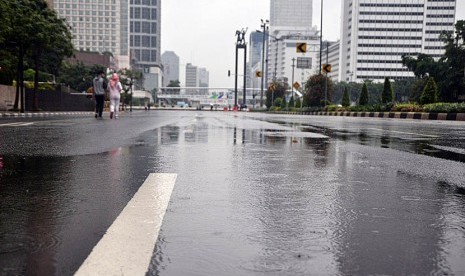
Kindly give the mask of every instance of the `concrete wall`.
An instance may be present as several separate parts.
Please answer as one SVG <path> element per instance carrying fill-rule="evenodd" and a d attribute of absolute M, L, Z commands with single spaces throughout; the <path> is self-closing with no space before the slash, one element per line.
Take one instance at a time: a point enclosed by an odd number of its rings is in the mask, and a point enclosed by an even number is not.
<path fill-rule="evenodd" d="M 13 103 L 14 105 L 15 93 L 15 87 L 11 86 L 0 85 L 0 111 L 5 111 L 12 108 Z"/>
<path fill-rule="evenodd" d="M 94 110 L 95 102 L 85 94 L 79 93 L 69 93 L 66 91 L 61 92 L 61 87 L 58 87 L 56 91 L 39 91 L 39 108 L 44 111 L 90 111 Z M 0 85 L 0 111 L 7 111 L 13 107 L 16 92 L 15 87 Z M 32 111 L 32 90 L 26 89 L 25 97 L 26 111 Z"/>

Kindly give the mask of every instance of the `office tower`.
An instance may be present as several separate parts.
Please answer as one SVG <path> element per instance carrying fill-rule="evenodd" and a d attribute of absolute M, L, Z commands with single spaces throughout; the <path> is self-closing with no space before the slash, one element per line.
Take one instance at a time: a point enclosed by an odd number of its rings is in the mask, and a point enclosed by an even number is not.
<path fill-rule="evenodd" d="M 198 86 L 200 87 L 207 88 L 209 87 L 209 72 L 204 68 L 199 68 L 198 71 L 199 78 L 199 82 Z M 208 89 L 200 89 L 200 93 L 203 94 L 208 94 Z"/>
<path fill-rule="evenodd" d="M 180 73 L 179 71 L 180 61 L 179 57 L 175 52 L 171 51 L 166 51 L 162 54 L 161 58 L 163 66 L 163 87 L 167 87 L 170 82 L 173 81 L 180 81 Z"/>
<path fill-rule="evenodd" d="M 319 34 L 316 27 L 312 27 L 312 22 L 313 0 L 270 0 L 270 26 L 266 46 L 267 50 L 266 65 L 265 78 L 268 84 L 275 81 L 291 84 L 292 80 L 292 73 L 294 68 L 294 82 L 301 82 L 308 78 L 315 66 L 316 53 L 319 48 Z M 296 68 L 296 59 L 306 59 L 310 68 Z M 301 43 L 307 43 L 307 53 L 297 53 L 297 45 Z M 292 66 L 294 58 L 294 67 Z"/>
<path fill-rule="evenodd" d="M 249 39 L 249 61 L 247 65 L 247 76 L 250 76 L 246 80 L 246 88 L 259 88 L 261 83 L 261 78 L 255 76 L 257 71 L 261 71 L 261 63 L 262 57 L 261 52 L 262 54 L 263 37 L 262 33 L 255 31 L 250 34 Z M 253 93 L 247 93 L 251 95 Z"/>
<path fill-rule="evenodd" d="M 253 67 L 258 63 L 261 61 L 261 56 L 263 41 L 263 37 L 261 33 L 256 31 L 255 31 L 250 34 L 249 39 L 249 62 L 251 67 Z"/>
<path fill-rule="evenodd" d="M 342 7 L 342 28 L 340 66 L 341 80 L 348 81 L 356 81 L 360 82 L 366 79 L 377 81 L 383 81 L 385 77 L 392 79 L 401 79 L 413 77 L 413 73 L 403 66 L 401 61 L 402 55 L 416 55 L 420 53 L 428 54 L 438 59 L 444 52 L 444 45 L 439 39 L 440 34 L 443 30 L 452 32 L 454 28 L 456 0 L 382 0 L 378 1 L 366 0 L 344 0 Z"/>
<path fill-rule="evenodd" d="M 270 19 L 271 25 L 275 28 L 302 27 L 306 28 L 311 27 L 312 23 L 313 1 L 311 0 L 271 0 L 270 7 Z"/>
<path fill-rule="evenodd" d="M 130 21 L 130 39 L 131 61 L 133 66 L 145 73 L 149 73 L 154 67 L 161 68 L 161 63 L 160 42 L 161 20 L 160 16 L 161 12 L 161 0 L 130 0 L 130 11 L 129 15 Z"/>
<path fill-rule="evenodd" d="M 331 72 L 327 73 L 327 76 L 333 80 L 334 81 L 340 81 L 339 78 L 339 70 L 340 64 L 339 66 L 340 52 L 340 41 L 334 42 L 327 41 L 323 41 L 322 46 L 322 58 L 321 63 L 323 68 L 324 63 L 325 64 L 330 64 L 331 66 Z M 316 61 L 318 65 L 319 67 L 320 62 L 319 57 L 318 55 Z M 322 73 L 326 73 L 323 70 Z"/>
<path fill-rule="evenodd" d="M 186 89 L 186 93 L 192 95 L 204 95 L 208 94 L 208 89 L 199 89 L 199 87 L 209 88 L 209 72 L 204 68 L 200 68 L 197 66 L 195 66 L 190 63 L 189 63 L 187 64 L 186 65 L 186 87 L 192 87 L 192 89 Z"/>
<path fill-rule="evenodd" d="M 118 68 L 129 67 L 129 34 L 128 29 L 129 19 L 128 14 L 129 4 L 129 0 L 53 0 L 53 7 L 60 16 L 65 18 L 71 27 L 71 31 L 73 35 L 73 44 L 76 49 L 81 51 L 103 53 L 111 53 L 114 59 L 112 67 Z"/>
<path fill-rule="evenodd" d="M 130 3 L 129 17 L 130 21 L 129 25 L 130 35 L 130 44 L 131 66 L 133 69 L 140 70 L 144 75 L 144 79 L 141 85 L 144 89 L 151 91 L 162 86 L 163 75 L 160 48 L 161 50 L 161 45 L 160 41 L 161 35 L 161 0 L 131 0 Z"/>

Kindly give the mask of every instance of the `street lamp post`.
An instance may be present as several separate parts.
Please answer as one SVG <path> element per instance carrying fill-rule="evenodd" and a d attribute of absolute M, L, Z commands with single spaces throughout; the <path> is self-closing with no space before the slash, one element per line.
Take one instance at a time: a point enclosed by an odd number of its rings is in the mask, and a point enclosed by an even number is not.
<path fill-rule="evenodd" d="M 269 20 L 265 20 L 261 19 L 262 25 L 261 23 L 261 28 L 263 29 L 262 48 L 262 61 L 261 65 L 262 69 L 261 85 L 260 104 L 261 109 L 263 106 L 264 87 L 264 76 L 263 71 L 264 73 L 265 51 L 265 40 L 266 30 L 268 29 L 267 24 L 269 24 Z"/>
<path fill-rule="evenodd" d="M 323 0 L 321 0 L 321 12 L 320 29 L 320 51 L 319 55 L 320 55 L 319 73 L 321 76 L 322 64 L 322 43 L 323 25 Z"/>
<path fill-rule="evenodd" d="M 292 100 L 296 100 L 294 98 L 294 76 L 295 60 L 297 59 L 293 58 L 292 59 L 292 76 L 291 91 L 292 91 L 291 96 L 294 99 Z"/>

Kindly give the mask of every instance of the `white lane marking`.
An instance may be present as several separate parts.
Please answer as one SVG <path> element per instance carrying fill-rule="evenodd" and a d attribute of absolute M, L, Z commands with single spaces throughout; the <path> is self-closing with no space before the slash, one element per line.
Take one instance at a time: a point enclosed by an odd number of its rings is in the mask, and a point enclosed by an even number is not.
<path fill-rule="evenodd" d="M 22 122 L 18 122 L 16 123 L 10 123 L 4 124 L 0 124 L 0 127 L 11 126 L 17 127 L 18 126 L 27 126 L 35 124 L 32 122 L 26 123 Z"/>
<path fill-rule="evenodd" d="M 384 129 L 372 128 L 368 128 L 366 129 L 377 130 L 383 132 L 388 132 L 404 134 L 415 136 L 420 136 L 432 138 L 439 138 L 439 136 L 434 135 L 430 135 L 415 133 L 406 132 L 390 130 Z"/>
<path fill-rule="evenodd" d="M 146 180 L 107 231 L 78 270 L 75 275 L 145 275 L 149 267 L 155 245 L 177 176 L 177 174 L 150 174 Z"/>

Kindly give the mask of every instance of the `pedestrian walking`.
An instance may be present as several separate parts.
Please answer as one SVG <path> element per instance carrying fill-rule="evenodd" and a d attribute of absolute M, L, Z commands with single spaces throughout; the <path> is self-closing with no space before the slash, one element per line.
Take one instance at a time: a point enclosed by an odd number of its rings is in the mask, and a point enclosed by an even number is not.
<path fill-rule="evenodd" d="M 117 73 L 113 73 L 113 74 L 109 83 L 109 87 L 110 105 L 110 119 L 112 119 L 114 114 L 115 119 L 118 118 L 118 114 L 120 101 L 120 95 L 122 92 L 122 86 L 120 80 L 119 82 L 119 77 Z"/>
<path fill-rule="evenodd" d="M 104 71 L 99 71 L 97 75 L 93 80 L 93 95 L 96 102 L 95 114 L 95 118 L 100 117 L 101 119 L 102 115 L 104 106 L 105 96 L 105 92 L 107 88 L 107 82 Z"/>

